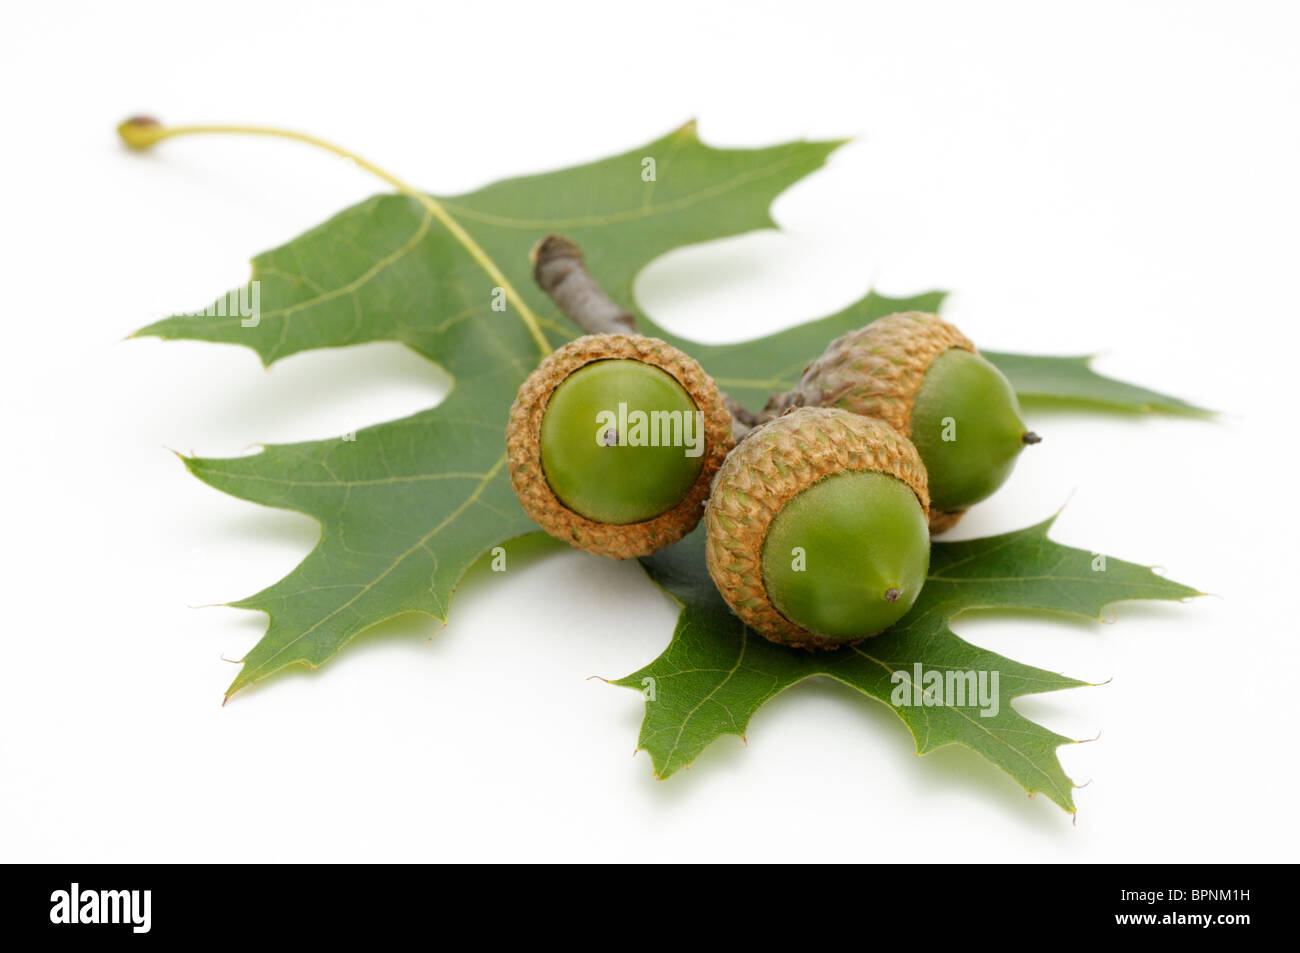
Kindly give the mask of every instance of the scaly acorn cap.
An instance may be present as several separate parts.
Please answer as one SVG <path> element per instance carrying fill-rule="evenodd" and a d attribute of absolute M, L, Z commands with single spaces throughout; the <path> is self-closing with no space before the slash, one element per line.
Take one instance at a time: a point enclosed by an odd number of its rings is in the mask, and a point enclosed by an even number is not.
<path fill-rule="evenodd" d="M 934 357 L 953 347 L 979 354 L 974 345 L 957 328 L 933 314 L 912 311 L 885 316 L 832 340 L 822 355 L 807 366 L 794 389 L 771 399 L 767 409 L 778 413 L 795 406 L 830 406 L 882 420 L 910 440 L 912 410 L 923 379 Z M 948 511 L 930 510 L 930 532 L 938 534 L 958 523 L 966 509 Z"/>
<path fill-rule="evenodd" d="M 930 512 L 926 470 L 914 446 L 894 428 L 880 420 L 833 408 L 801 407 L 760 426 L 742 440 L 717 473 L 705 515 L 707 531 L 706 558 L 709 571 L 723 597 L 744 623 L 773 642 L 800 648 L 834 648 L 862 640 L 830 640 L 801 628 L 780 614 L 768 598 L 762 574 L 762 547 L 772 520 L 794 496 L 827 476 L 846 471 L 877 471 L 897 477 L 912 489 L 926 515 Z"/>
<path fill-rule="evenodd" d="M 550 535 L 589 551 L 619 559 L 647 555 L 682 538 L 698 524 L 712 479 L 733 446 L 732 418 L 714 381 L 693 358 L 659 339 L 633 334 L 601 334 L 581 336 L 547 356 L 523 383 L 512 406 L 507 427 L 507 455 L 511 483 L 527 514 Z M 541 426 L 552 392 L 569 376 L 583 366 L 602 360 L 634 360 L 659 368 L 676 380 L 704 415 L 705 453 L 697 480 L 677 505 L 648 521 L 628 524 L 609 524 L 593 521 L 569 509 L 556 497 L 547 481 L 541 457 Z"/>

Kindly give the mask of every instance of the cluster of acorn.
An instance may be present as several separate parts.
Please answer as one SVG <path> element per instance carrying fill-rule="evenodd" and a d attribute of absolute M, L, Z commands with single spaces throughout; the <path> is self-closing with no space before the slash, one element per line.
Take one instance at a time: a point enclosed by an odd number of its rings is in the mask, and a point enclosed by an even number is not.
<path fill-rule="evenodd" d="M 884 317 L 836 339 L 805 369 L 795 389 L 771 398 L 763 414 L 749 415 L 730 403 L 695 360 L 661 340 L 637 335 L 630 315 L 615 308 L 586 274 L 577 247 L 552 236 L 553 257 L 539 262 L 536 277 L 558 304 L 584 327 L 622 330 L 583 336 L 548 356 L 521 387 L 510 414 L 507 437 L 511 481 L 526 511 L 547 533 L 587 550 L 619 559 L 645 555 L 679 540 L 705 519 L 707 567 L 725 601 L 745 623 L 770 640 L 792 646 L 830 650 L 879 633 L 907 614 L 921 592 L 929 567 L 930 535 L 952 527 L 969 506 L 989 496 L 1006 480 L 1022 448 L 1039 440 L 1021 422 L 1018 401 L 1008 381 L 956 328 L 932 314 L 909 312 Z M 628 419 L 700 426 L 703 442 L 690 454 L 675 440 L 629 439 Z"/>

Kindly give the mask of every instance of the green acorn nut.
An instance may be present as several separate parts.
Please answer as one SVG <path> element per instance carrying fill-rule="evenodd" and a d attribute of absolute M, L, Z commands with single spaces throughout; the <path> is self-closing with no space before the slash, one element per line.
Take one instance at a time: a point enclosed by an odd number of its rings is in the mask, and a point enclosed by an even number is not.
<path fill-rule="evenodd" d="M 593 552 L 618 558 L 646 555 L 681 538 L 699 522 L 711 480 L 734 443 L 730 415 L 714 382 L 693 359 L 662 341 L 634 334 L 600 334 L 581 337 L 548 356 L 522 385 L 511 410 L 506 436 L 511 482 L 528 515 L 551 535 Z"/>
<path fill-rule="evenodd" d="M 745 623 L 771 641 L 801 648 L 833 649 L 879 633 L 907 614 L 919 595 L 929 568 L 928 492 L 926 470 L 911 442 L 884 422 L 837 409 L 806 407 L 792 410 L 752 431 L 732 452 L 716 476 L 706 512 L 706 563 L 722 597 Z"/>
<path fill-rule="evenodd" d="M 908 312 L 884 317 L 834 340 L 819 359 L 807 366 L 796 388 L 772 401 L 775 410 L 802 405 L 831 406 L 884 420 L 913 442 L 927 468 L 931 498 L 930 531 L 940 533 L 956 524 L 968 507 L 988 497 L 1008 478 L 1023 447 L 1039 442 L 1039 436 L 1025 429 L 1016 395 L 1003 373 L 981 356 L 961 332 L 932 313 Z"/>

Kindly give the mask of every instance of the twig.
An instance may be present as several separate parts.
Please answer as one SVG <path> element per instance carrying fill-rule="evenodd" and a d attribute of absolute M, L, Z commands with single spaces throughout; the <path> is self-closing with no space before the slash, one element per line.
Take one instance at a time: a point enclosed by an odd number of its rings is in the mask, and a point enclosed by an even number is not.
<path fill-rule="evenodd" d="M 552 233 L 540 240 L 530 253 L 536 282 L 551 298 L 560 310 L 588 334 L 616 333 L 637 334 L 635 317 L 615 303 L 587 271 L 582 251 L 576 243 L 566 237 Z"/>
<path fill-rule="evenodd" d="M 583 254 L 578 244 L 563 236 L 551 233 L 540 240 L 531 251 L 530 258 L 534 266 L 534 279 L 563 313 L 587 334 L 637 334 L 636 319 L 632 314 L 616 304 L 587 270 Z M 751 412 L 723 393 L 723 400 L 733 419 L 733 433 L 738 443 L 760 424 L 772 419 L 773 414 Z"/>
<path fill-rule="evenodd" d="M 728 396 L 723 393 L 723 400 L 733 419 L 733 435 L 737 444 L 754 429 L 777 416 L 766 411 L 757 413 L 750 411 Z"/>

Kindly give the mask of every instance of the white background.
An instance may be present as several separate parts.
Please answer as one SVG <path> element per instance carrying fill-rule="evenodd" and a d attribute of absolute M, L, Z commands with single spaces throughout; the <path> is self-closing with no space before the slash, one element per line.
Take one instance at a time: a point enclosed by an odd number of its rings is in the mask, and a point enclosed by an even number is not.
<path fill-rule="evenodd" d="M 707 5 L 691 4 L 182 4 L 22 5 L 5 11 L 3 199 L 3 584 L 0 713 L 0 859 L 53 861 L 458 859 L 1092 861 L 1295 860 L 1295 465 L 1296 269 L 1300 256 L 1300 65 L 1294 7 L 1261 3 Z M 167 449 L 232 456 L 254 444 L 323 437 L 423 409 L 446 391 L 441 374 L 395 344 L 298 355 L 264 372 L 250 349 L 121 338 L 160 315 L 201 306 L 247 279 L 247 260 L 380 188 L 362 173 L 309 148 L 268 140 L 182 139 L 141 157 L 118 147 L 113 125 L 141 110 L 178 122 L 233 121 L 291 126 L 343 142 L 418 185 L 443 193 L 628 150 L 697 116 L 706 142 L 746 147 L 797 138 L 857 137 L 774 207 L 784 229 L 674 252 L 647 268 L 639 301 L 670 329 L 711 341 L 740 339 L 839 309 L 871 286 L 892 295 L 951 288 L 948 315 L 983 347 L 1045 353 L 1101 352 L 1098 369 L 1225 411 L 1217 422 L 1033 411 L 1028 422 L 1045 436 L 997 497 L 973 512 L 955 536 L 987 535 L 1035 522 L 1068 501 L 1054 538 L 1151 565 L 1216 595 L 1187 604 L 1119 604 L 1114 625 L 1026 617 L 963 617 L 962 637 L 1027 662 L 1108 685 L 1019 700 L 1016 708 L 1068 736 L 1100 739 L 1059 752 L 1077 781 L 1078 822 L 963 748 L 915 758 L 910 734 L 887 708 L 834 684 L 806 682 L 763 708 L 741 741 L 720 739 L 688 771 L 658 783 L 645 753 L 633 758 L 642 699 L 587 676 L 623 676 L 667 645 L 676 608 L 637 568 L 573 551 L 515 564 L 505 579 L 477 571 L 458 593 L 448 627 L 413 616 L 364 637 L 319 672 L 288 672 L 219 706 L 224 689 L 265 625 L 259 614 L 199 606 L 246 596 L 287 572 L 316 540 L 310 519 L 230 499 L 191 478 Z"/>

